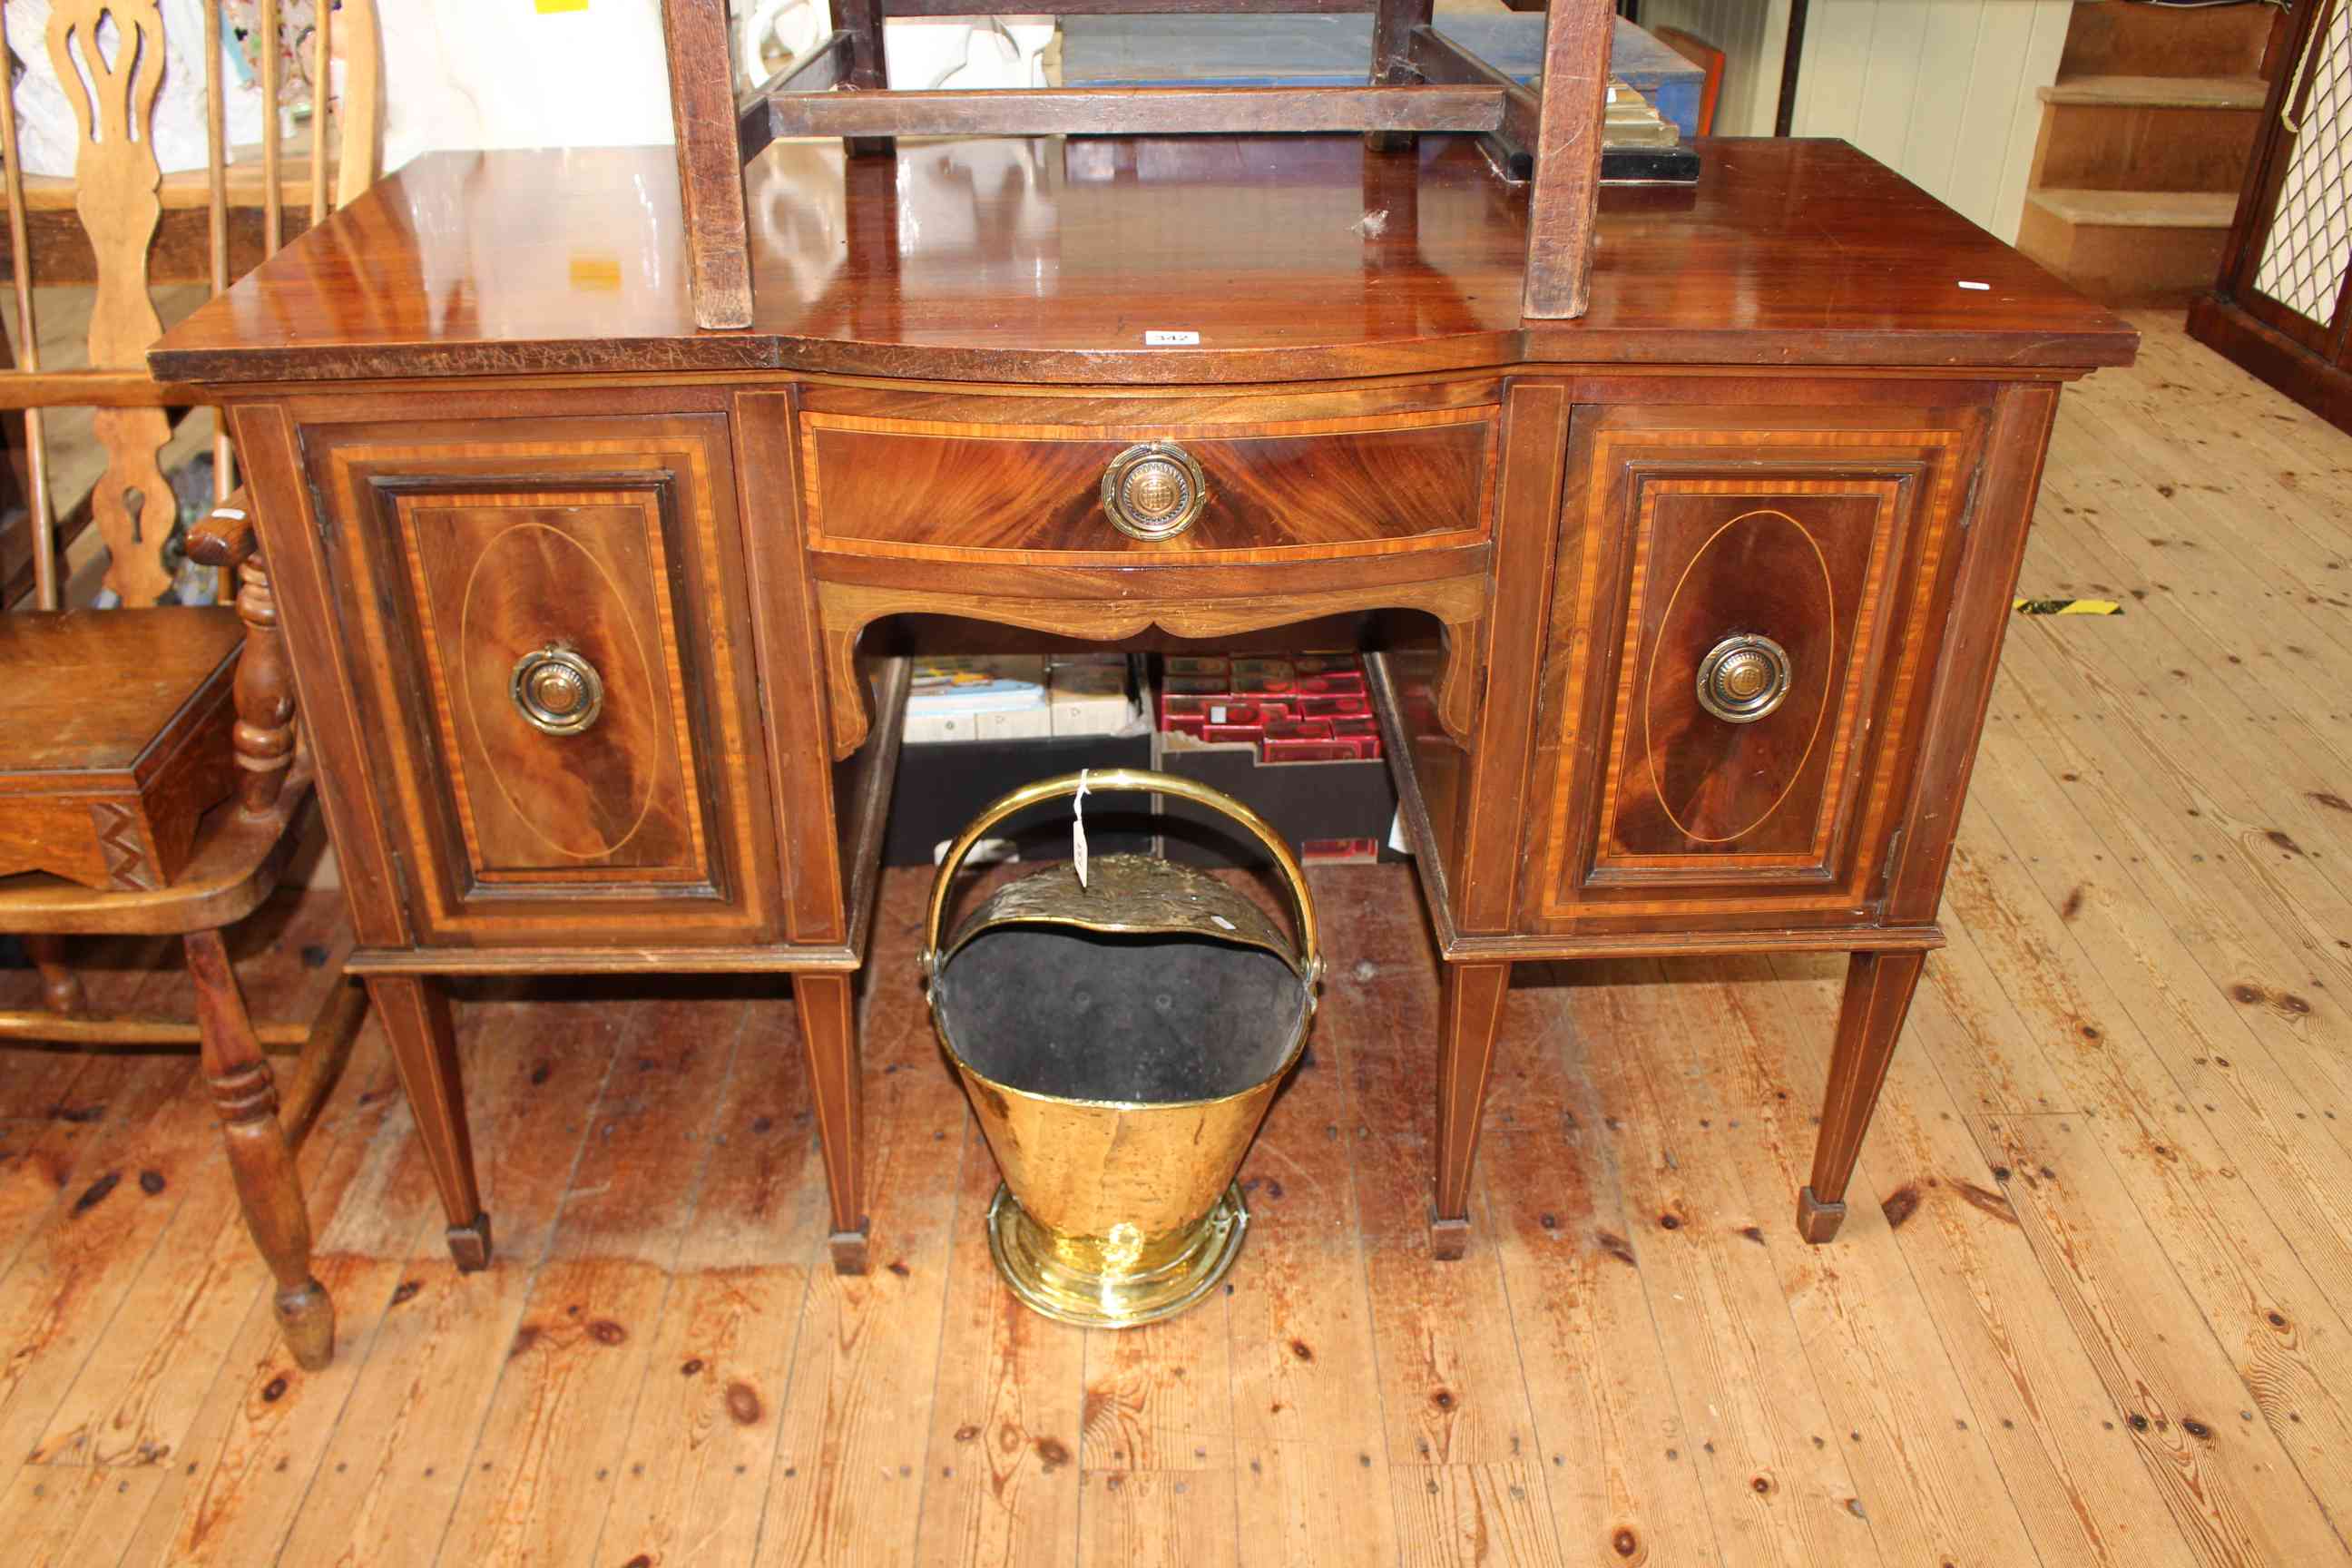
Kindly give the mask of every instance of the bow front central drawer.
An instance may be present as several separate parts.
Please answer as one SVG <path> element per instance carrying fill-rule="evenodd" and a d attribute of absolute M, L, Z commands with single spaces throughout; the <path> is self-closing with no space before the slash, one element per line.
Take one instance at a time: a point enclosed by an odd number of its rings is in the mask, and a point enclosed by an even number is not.
<path fill-rule="evenodd" d="M 1499 409 L 1485 405 L 1367 415 L 1234 422 L 991 423 L 810 410 L 801 416 L 801 453 L 809 547 L 821 553 L 996 563 L 1150 560 L 1157 564 L 1342 559 L 1476 543 L 1488 533 Z"/>

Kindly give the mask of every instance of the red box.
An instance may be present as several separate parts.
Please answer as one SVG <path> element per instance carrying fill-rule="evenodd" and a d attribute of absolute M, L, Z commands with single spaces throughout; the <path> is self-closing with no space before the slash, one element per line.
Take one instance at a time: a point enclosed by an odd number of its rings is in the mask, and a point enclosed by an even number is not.
<path fill-rule="evenodd" d="M 1363 676 L 1359 672 L 1349 671 L 1299 677 L 1296 689 L 1300 695 L 1363 695 L 1366 689 Z"/>
<path fill-rule="evenodd" d="M 1230 679 L 1226 677 L 1214 675 L 1171 675 L 1163 679 L 1163 693 L 1167 695 L 1192 695 L 1221 696 L 1229 695 Z"/>
<path fill-rule="evenodd" d="M 1376 720 L 1370 717 L 1334 717 L 1328 721 L 1335 736 L 1349 737 L 1366 737 L 1378 740 L 1380 732 Z"/>
<path fill-rule="evenodd" d="M 1293 705 L 1286 701 L 1234 700 L 1208 700 L 1202 710 L 1211 725 L 1242 725 L 1255 728 L 1269 722 L 1289 721 L 1296 717 Z"/>
<path fill-rule="evenodd" d="M 1286 691 L 1292 689 L 1296 672 L 1292 663 L 1287 659 L 1270 658 L 1239 658 L 1233 661 L 1231 676 L 1234 691 Z"/>
<path fill-rule="evenodd" d="M 1264 742 L 1263 751 L 1267 763 L 1305 762 L 1354 761 L 1360 757 L 1356 742 L 1332 740 L 1269 740 Z"/>
<path fill-rule="evenodd" d="M 1297 704 L 1301 717 L 1346 718 L 1370 717 L 1367 699 L 1361 696 L 1335 695 L 1331 696 L 1304 696 L 1297 699 Z"/>
<path fill-rule="evenodd" d="M 1206 722 L 1202 717 L 1178 714 L 1164 717 L 1160 727 L 1163 732 L 1186 734 L 1196 739 L 1201 738 Z"/>
<path fill-rule="evenodd" d="M 1265 726 L 1264 734 L 1266 741 L 1328 741 L 1334 737 L 1333 721 L 1325 719 L 1302 719 L 1270 722 Z"/>
<path fill-rule="evenodd" d="M 1164 724 L 1169 718 L 1180 715 L 1198 719 L 1205 716 L 1210 698 L 1197 695 L 1172 694 L 1162 697 L 1160 711 Z"/>

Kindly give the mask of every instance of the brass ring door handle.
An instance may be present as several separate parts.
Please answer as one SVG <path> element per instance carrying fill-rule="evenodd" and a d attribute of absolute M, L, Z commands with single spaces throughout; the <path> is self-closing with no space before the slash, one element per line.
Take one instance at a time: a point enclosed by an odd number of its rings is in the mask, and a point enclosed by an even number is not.
<path fill-rule="evenodd" d="M 576 651 L 557 642 L 524 655 L 515 665 L 510 682 L 510 698 L 525 721 L 544 733 L 558 737 L 577 734 L 593 726 L 600 715 L 604 693 L 604 683 L 594 667 Z"/>
<path fill-rule="evenodd" d="M 1208 497 L 1205 477 L 1198 461 L 1173 443 L 1145 442 L 1123 450 L 1107 468 L 1101 484 L 1102 503 L 1114 527 L 1129 537 L 1149 542 L 1170 540 L 1189 529 L 1206 507 Z"/>
<path fill-rule="evenodd" d="M 1724 637 L 1702 659 L 1696 676 L 1696 700 L 1708 713 L 1727 723 L 1745 724 L 1759 721 L 1776 710 L 1787 697 L 1794 672 L 1788 652 L 1773 639 L 1757 634 L 1740 634 Z"/>

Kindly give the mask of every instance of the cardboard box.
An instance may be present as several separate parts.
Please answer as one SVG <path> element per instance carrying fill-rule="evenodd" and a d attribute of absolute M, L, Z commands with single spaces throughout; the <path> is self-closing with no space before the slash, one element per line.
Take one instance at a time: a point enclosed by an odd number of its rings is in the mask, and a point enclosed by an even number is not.
<path fill-rule="evenodd" d="M 992 656 L 982 658 L 936 658 L 919 660 L 908 700 L 903 735 L 911 743 L 962 743 L 980 739 L 1007 740 L 1049 735 L 1052 730 L 1047 697 L 1045 660 L 1034 656 Z"/>
<path fill-rule="evenodd" d="M 1056 662 L 1049 674 L 1047 685 L 1051 734 L 1059 737 L 1115 734 L 1135 723 L 1139 712 L 1132 691 L 1129 666 L 1123 656 L 1111 656 L 1115 662 Z"/>

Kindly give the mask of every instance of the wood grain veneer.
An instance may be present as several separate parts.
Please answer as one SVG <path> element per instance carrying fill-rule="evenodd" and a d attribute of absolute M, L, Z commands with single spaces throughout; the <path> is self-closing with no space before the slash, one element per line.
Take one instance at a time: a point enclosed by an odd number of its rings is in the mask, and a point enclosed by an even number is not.
<path fill-rule="evenodd" d="M 339 595 L 376 654 L 365 689 L 371 745 L 396 810 L 424 931 L 436 942 L 543 942 L 558 934 L 630 933 L 653 915 L 719 942 L 761 940 L 779 929 L 775 853 L 744 649 L 750 637 L 724 420 L 698 416 L 641 419 L 340 427 L 317 433 L 311 463 L 340 507 Z M 606 689 L 602 717 L 583 733 L 550 737 L 524 722 L 508 690 L 518 658 L 549 644 L 573 647 L 599 671 Z"/>
<path fill-rule="evenodd" d="M 808 545 L 816 552 L 982 563 L 1093 556 L 1169 562 L 1302 562 L 1472 544 L 1486 537 L 1496 466 L 1496 410 L 1494 406 L 1392 415 L 1380 420 L 1273 420 L 1252 426 L 1160 424 L 1117 426 L 1049 424 L 974 425 L 816 413 L 803 415 Z M 1167 540 L 1141 541 L 1118 533 L 1103 510 L 1099 487 L 1104 470 L 1125 449 L 1142 441 L 1176 442 L 1203 467 L 1209 500 L 1199 520 Z"/>
<path fill-rule="evenodd" d="M 1411 159 L 1366 152 L 1360 136 L 961 142 L 861 159 L 816 143 L 777 142 L 745 172 L 753 214 L 844 213 L 842 222 L 755 221 L 750 258 L 761 305 L 745 331 L 696 331 L 674 168 L 663 149 L 425 154 L 169 333 L 151 357 L 160 378 L 197 381 L 599 374 L 635 383 L 666 372 L 786 372 L 1055 385 L 1285 383 L 1548 363 L 2084 369 L 2129 360 L 2131 330 L 1900 177 L 1838 142 L 1701 140 L 1698 186 L 1603 191 L 1587 311 L 1574 323 L 1527 323 L 1519 312 L 1528 198 L 1498 190 L 1474 140 L 1433 137 Z M 1147 347 L 1147 327 L 1202 330 L 1199 348 Z M 1374 209 L 1389 214 L 1377 236 L 1357 226 Z"/>
<path fill-rule="evenodd" d="M 1579 425 L 1570 462 L 1585 478 L 1580 521 L 1566 523 L 1538 743 L 1549 784 L 1541 876 L 1527 918 L 1559 930 L 1681 911 L 1841 922 L 1866 916 L 1875 895 L 1901 786 L 1896 777 L 1927 651 L 1914 628 L 1931 623 L 1950 592 L 1950 542 L 1963 522 L 1985 422 L 1980 409 L 1852 405 L 1843 410 L 1612 409 Z M 1784 643 L 1796 661 L 1797 683 L 1782 710 L 1750 726 L 1727 725 L 1698 708 L 1692 677 L 1699 657 L 1721 637 L 1757 631 Z"/>

